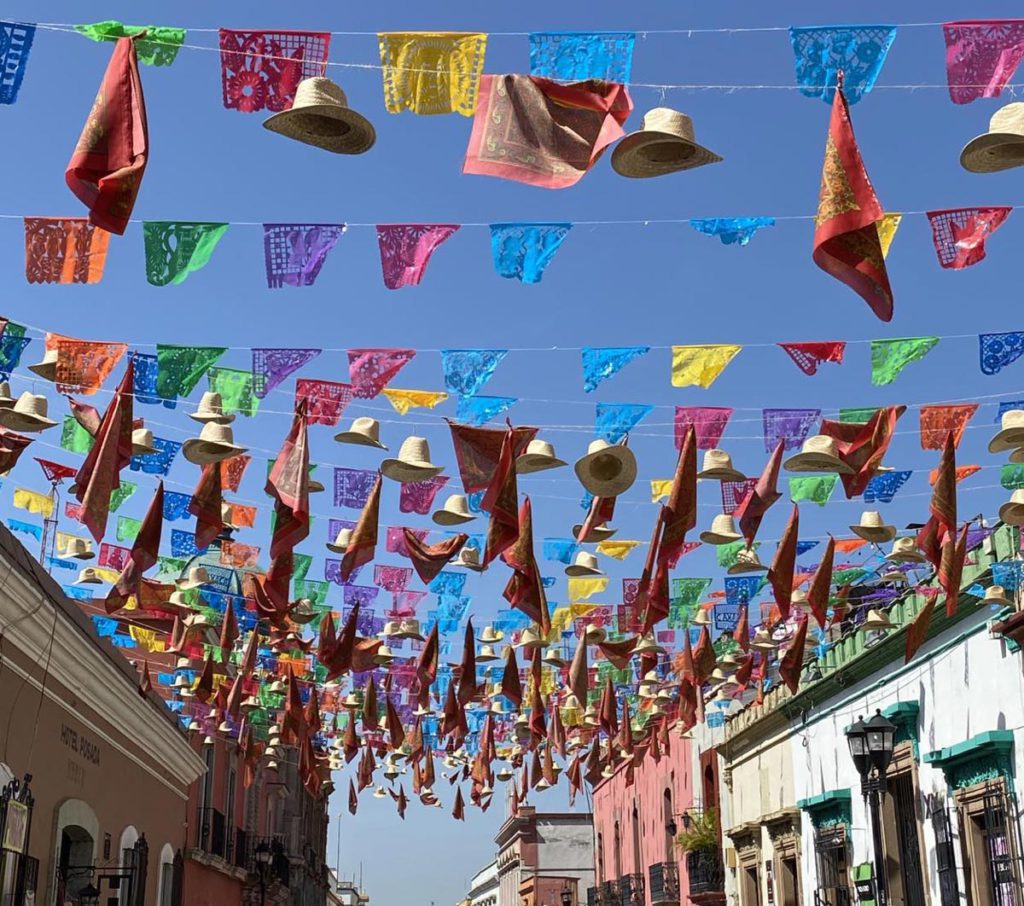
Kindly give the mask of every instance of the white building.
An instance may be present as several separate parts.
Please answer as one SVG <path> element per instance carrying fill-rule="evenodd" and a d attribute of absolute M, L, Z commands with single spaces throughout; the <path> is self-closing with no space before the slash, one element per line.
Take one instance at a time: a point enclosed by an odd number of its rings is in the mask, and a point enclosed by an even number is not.
<path fill-rule="evenodd" d="M 1008 627 L 1002 621 L 1014 611 L 986 605 L 965 590 L 974 584 L 991 585 L 991 564 L 1012 559 L 1019 548 L 1019 533 L 1004 526 L 971 555 L 956 611 L 948 617 L 941 596 L 932 617 L 928 637 L 909 663 L 905 664 L 906 628 L 925 604 L 924 596 L 912 593 L 892 607 L 888 615 L 897 627 L 874 639 L 857 630 L 847 633 L 818 664 L 794 696 L 782 687 L 768 695 L 762 708 L 751 707 L 729 719 L 722 753 L 726 822 L 726 892 L 738 906 L 802 906 L 849 906 L 858 899 L 869 899 L 874 860 L 872 825 L 845 733 L 860 717 L 870 718 L 878 711 L 896 726 L 895 745 L 880 809 L 880 837 L 889 906 L 1017 906 L 1024 901 L 1024 876 L 1016 786 L 1024 777 L 1024 658 L 1009 634 L 1024 617 L 1018 613 Z"/>
<path fill-rule="evenodd" d="M 502 906 L 499 893 L 500 889 L 497 862 L 493 860 L 473 877 L 467 897 L 469 906 Z"/>

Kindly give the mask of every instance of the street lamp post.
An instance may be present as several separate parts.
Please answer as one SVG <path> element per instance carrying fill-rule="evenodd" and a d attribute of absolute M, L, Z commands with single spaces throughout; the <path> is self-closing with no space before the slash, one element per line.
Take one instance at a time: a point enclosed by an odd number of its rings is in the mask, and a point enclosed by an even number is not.
<path fill-rule="evenodd" d="M 101 891 L 89 883 L 80 890 L 78 899 L 80 906 L 98 906 Z"/>
<path fill-rule="evenodd" d="M 272 858 L 272 853 L 270 848 L 265 841 L 261 841 L 256 847 L 254 853 L 257 872 L 260 885 L 261 901 L 261 906 L 265 906 L 266 900 L 266 889 L 269 878 Z"/>
<path fill-rule="evenodd" d="M 569 883 L 567 881 L 560 892 L 561 906 L 573 906 L 573 893 Z"/>
<path fill-rule="evenodd" d="M 896 727 L 876 710 L 875 714 L 867 723 L 861 717 L 846 732 L 850 753 L 861 780 L 861 793 L 869 807 L 872 829 L 877 897 L 879 906 L 887 906 L 888 898 L 881 830 L 880 802 L 886 791 L 886 773 L 892 758 Z"/>

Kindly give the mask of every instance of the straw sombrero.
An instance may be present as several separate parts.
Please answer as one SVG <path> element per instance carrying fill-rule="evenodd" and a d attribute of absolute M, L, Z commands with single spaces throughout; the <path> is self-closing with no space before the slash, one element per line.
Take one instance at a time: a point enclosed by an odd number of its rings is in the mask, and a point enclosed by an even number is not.
<path fill-rule="evenodd" d="M 636 479 L 637 465 L 635 456 L 629 448 L 621 444 L 612 445 L 602 438 L 590 442 L 587 454 L 576 462 L 575 467 L 576 474 L 584 488 L 596 497 L 605 498 L 616 497 L 630 488 Z"/>
<path fill-rule="evenodd" d="M 182 455 L 189 461 L 196 464 L 203 465 L 222 461 L 246 452 L 247 448 L 234 444 L 232 430 L 229 426 L 215 422 L 205 422 L 198 438 L 191 438 L 185 441 L 182 447 Z"/>
<path fill-rule="evenodd" d="M 442 508 L 434 512 L 431 518 L 436 524 L 448 526 L 467 523 L 475 519 L 474 514 L 469 511 L 466 495 L 454 494 L 448 497 Z"/>
<path fill-rule="evenodd" d="M 566 567 L 564 571 L 566 575 L 571 577 L 592 576 L 603 576 L 604 574 L 599 568 L 596 556 L 586 551 L 579 551 L 576 555 L 572 564 Z"/>
<path fill-rule="evenodd" d="M 720 162 L 723 158 L 696 142 L 691 117 L 669 108 L 659 107 L 647 112 L 643 117 L 640 130 L 629 134 L 618 143 L 612 154 L 612 167 L 620 175 L 633 178 L 649 178 Z"/>
<path fill-rule="evenodd" d="M 709 449 L 704 453 L 701 471 L 697 473 L 697 478 L 724 481 L 744 481 L 747 477 L 733 467 L 731 457 L 726 451 L 718 449 Z"/>
<path fill-rule="evenodd" d="M 727 569 L 728 574 L 733 575 L 755 572 L 763 572 L 768 570 L 760 561 L 756 550 L 744 548 L 738 552 L 735 562 Z"/>
<path fill-rule="evenodd" d="M 886 555 L 885 559 L 892 562 L 910 562 L 923 563 L 926 559 L 917 547 L 917 543 L 915 537 L 903 537 L 894 540 L 891 552 Z"/>
<path fill-rule="evenodd" d="M 197 411 L 188 414 L 188 417 L 198 422 L 216 422 L 220 424 L 228 424 L 234 421 L 234 414 L 224 414 L 221 393 L 209 391 L 203 393 Z"/>
<path fill-rule="evenodd" d="M 1012 409 L 1005 412 L 1001 417 L 1001 429 L 989 442 L 988 449 L 990 453 L 998 453 L 1024 446 L 1024 410 L 1018 409 Z"/>
<path fill-rule="evenodd" d="M 480 563 L 480 554 L 477 548 L 472 546 L 463 546 L 460 550 L 457 558 L 451 562 L 452 566 L 465 568 L 474 571 L 481 572 L 487 568 Z"/>
<path fill-rule="evenodd" d="M 132 452 L 133 456 L 141 456 L 154 454 L 158 452 L 153 443 L 153 434 L 151 430 L 144 428 L 137 428 L 132 431 Z"/>
<path fill-rule="evenodd" d="M 801 452 L 791 457 L 784 462 L 784 468 L 788 471 L 810 473 L 831 473 L 852 474 L 854 470 L 839 458 L 835 439 L 826 435 L 813 435 L 805 440 L 802 445 Z"/>
<path fill-rule="evenodd" d="M 56 380 L 56 373 L 59 354 L 57 347 L 52 349 L 46 349 L 42 361 L 31 365 L 27 366 L 29 370 L 33 372 L 45 380 L 52 382 Z"/>
<path fill-rule="evenodd" d="M 63 554 L 64 557 L 79 560 L 86 560 L 93 559 L 95 556 L 91 543 L 86 539 L 80 538 L 71 538 Z"/>
<path fill-rule="evenodd" d="M 6 409 L 15 406 L 15 400 L 11 395 L 9 382 L 5 381 L 0 382 L 0 408 Z"/>
<path fill-rule="evenodd" d="M 47 417 L 48 405 L 46 397 L 26 391 L 21 394 L 13 407 L 8 409 L 0 409 L 0 425 L 16 431 L 34 433 L 53 427 L 58 423 Z"/>
<path fill-rule="evenodd" d="M 556 457 L 553 445 L 543 440 L 531 440 L 525 452 L 516 459 L 516 473 L 521 474 L 527 474 L 560 467 L 567 466 L 566 462 Z"/>
<path fill-rule="evenodd" d="M 991 585 L 985 589 L 985 593 L 981 603 L 990 604 L 996 604 L 1004 606 L 1013 606 L 1013 602 L 1009 600 L 1006 596 L 1005 588 L 1000 585 Z"/>
<path fill-rule="evenodd" d="M 339 532 L 334 542 L 326 542 L 327 549 L 338 554 L 344 555 L 351 541 L 352 534 L 352 530 L 347 528 L 343 528 Z"/>
<path fill-rule="evenodd" d="M 197 566 L 189 569 L 186 579 L 178 582 L 178 588 L 184 590 L 190 590 L 199 588 L 211 582 L 210 577 L 205 567 Z"/>
<path fill-rule="evenodd" d="M 400 639 L 413 639 L 421 642 L 426 641 L 420 631 L 420 624 L 418 619 L 407 619 L 400 622 L 400 630 L 394 637 Z"/>
<path fill-rule="evenodd" d="M 581 543 L 597 543 L 609 539 L 616 534 L 617 529 L 605 525 L 592 527 L 586 536 L 582 538 L 579 537 L 584 525 L 580 523 L 574 525 L 572 529 L 572 537 Z"/>
<path fill-rule="evenodd" d="M 336 83 L 324 77 L 314 77 L 300 81 L 291 108 L 272 115 L 262 124 L 269 130 L 293 139 L 333 153 L 346 154 L 361 154 L 373 147 L 376 137 L 374 127 L 366 118 L 349 107 L 345 93 Z"/>
<path fill-rule="evenodd" d="M 897 531 L 895 526 L 886 524 L 878 511 L 863 511 L 859 524 L 850 526 L 850 530 L 863 539 L 874 543 L 887 542 L 894 539 Z"/>
<path fill-rule="evenodd" d="M 335 440 L 340 443 L 364 446 L 370 446 L 385 450 L 388 448 L 380 440 L 379 436 L 380 430 L 378 420 L 368 417 L 359 417 L 354 419 L 348 431 L 343 431 L 335 435 Z"/>
<path fill-rule="evenodd" d="M 999 513 L 999 517 L 1002 522 L 1006 524 L 1019 526 L 1024 524 L 1024 489 L 1017 489 L 1012 492 L 1011 499 L 1000 507 Z"/>
<path fill-rule="evenodd" d="M 742 536 L 737 530 L 733 516 L 728 514 L 720 514 L 714 518 L 710 529 L 701 533 L 699 537 L 702 542 L 713 545 L 724 545 L 739 540 Z"/>
<path fill-rule="evenodd" d="M 383 460 L 380 466 L 381 473 L 391 479 L 403 483 L 407 483 L 425 480 L 437 476 L 443 471 L 443 467 L 437 466 L 431 462 L 428 441 L 423 437 L 410 436 L 403 441 L 397 457 Z"/>
<path fill-rule="evenodd" d="M 975 137 L 961 150 L 960 163 L 966 170 L 976 173 L 987 173 L 996 172 L 1024 165 L 1024 102 L 1006 104 L 992 115 L 987 133 Z"/>

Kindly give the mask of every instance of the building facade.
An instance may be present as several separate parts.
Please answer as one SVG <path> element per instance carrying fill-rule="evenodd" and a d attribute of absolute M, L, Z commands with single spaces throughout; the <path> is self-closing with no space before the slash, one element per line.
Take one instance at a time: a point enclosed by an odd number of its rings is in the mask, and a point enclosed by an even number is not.
<path fill-rule="evenodd" d="M 591 813 L 538 813 L 532 806 L 522 806 L 500 826 L 495 839 L 498 848 L 496 860 L 498 883 L 498 899 L 502 906 L 562 906 L 564 894 L 568 894 L 570 906 L 577 906 L 593 883 L 595 869 L 592 818 Z"/>
<path fill-rule="evenodd" d="M 497 861 L 490 863 L 478 872 L 471 881 L 466 900 L 469 906 L 502 906 L 500 895 L 500 887 Z"/>
<path fill-rule="evenodd" d="M 1024 901 L 1024 865 L 1016 787 L 1024 769 L 1021 733 L 1024 723 L 1021 651 L 1013 637 L 1020 618 L 1011 607 L 989 606 L 978 598 L 982 588 L 990 584 L 992 564 L 1013 560 L 1019 547 L 1019 533 L 1004 525 L 971 553 L 957 607 L 949 616 L 942 605 L 933 612 L 927 638 L 910 662 L 904 663 L 907 627 L 928 601 L 924 594 L 910 590 L 887 609 L 892 628 L 870 631 L 850 626 L 810 668 L 795 696 L 783 687 L 768 693 L 762 707 L 745 709 L 728 720 L 722 755 L 724 796 L 728 798 L 727 883 L 739 906 L 815 904 L 819 906 L 846 906 L 866 899 L 898 906 L 1008 906 Z M 895 727 L 894 743 L 875 822 L 848 744 L 847 732 L 858 719 L 879 713 Z"/>
<path fill-rule="evenodd" d="M 189 744 L 176 719 L 155 693 L 140 694 L 136 671 L 107 640 L 99 638 L 91 621 L 4 527 L 0 526 L 0 566 L 6 579 L 0 597 L 3 650 L 0 668 L 0 785 L 8 788 L 0 821 L 3 827 L 0 903 L 76 904 L 82 889 L 90 886 L 100 892 L 103 903 L 111 897 L 133 906 L 169 906 L 180 893 L 181 855 L 187 844 L 186 809 L 190 788 L 204 771 L 203 762 Z M 22 784 L 30 776 L 27 793 Z"/>

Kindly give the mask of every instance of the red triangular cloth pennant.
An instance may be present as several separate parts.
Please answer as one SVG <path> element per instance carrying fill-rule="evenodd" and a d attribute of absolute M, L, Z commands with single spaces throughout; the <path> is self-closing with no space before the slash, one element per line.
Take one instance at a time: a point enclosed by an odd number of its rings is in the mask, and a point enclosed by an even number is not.
<path fill-rule="evenodd" d="M 893 313 L 893 297 L 877 227 L 884 215 L 868 176 L 858 148 L 841 83 L 835 92 L 825 154 L 812 257 L 820 268 L 847 285 L 861 296 L 880 320 L 891 321 Z"/>

